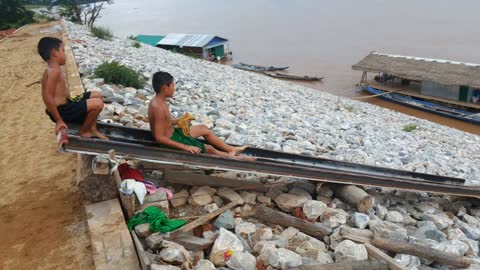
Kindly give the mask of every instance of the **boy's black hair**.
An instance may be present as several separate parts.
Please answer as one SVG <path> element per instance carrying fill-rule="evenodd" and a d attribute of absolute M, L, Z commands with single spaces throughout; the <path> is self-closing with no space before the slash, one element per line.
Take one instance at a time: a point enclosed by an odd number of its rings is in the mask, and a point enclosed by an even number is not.
<path fill-rule="evenodd" d="M 63 42 L 63 41 L 57 38 L 53 37 L 43 37 L 39 42 L 37 46 L 38 52 L 41 57 L 44 61 L 48 61 L 50 59 L 51 55 L 51 50 L 55 49 L 58 50 Z"/>
<path fill-rule="evenodd" d="M 152 81 L 152 86 L 155 92 L 158 93 L 160 92 L 162 86 L 167 85 L 165 86 L 169 86 L 172 83 L 174 78 L 173 77 L 170 73 L 161 71 L 157 71 L 153 76 Z"/>

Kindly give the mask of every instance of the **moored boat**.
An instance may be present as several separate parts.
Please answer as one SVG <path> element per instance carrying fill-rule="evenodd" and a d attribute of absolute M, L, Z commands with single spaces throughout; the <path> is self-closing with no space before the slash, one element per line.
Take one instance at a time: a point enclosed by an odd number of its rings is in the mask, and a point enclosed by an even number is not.
<path fill-rule="evenodd" d="M 289 68 L 288 66 L 286 67 L 281 67 L 267 66 L 263 66 L 247 64 L 241 62 L 238 64 L 233 64 L 232 67 L 245 70 L 259 72 L 270 71 L 274 71 L 285 70 Z"/>
<path fill-rule="evenodd" d="M 369 86 L 364 86 L 363 89 L 368 92 L 382 99 L 400 104 L 425 111 L 448 117 L 467 122 L 475 124 L 480 124 L 480 110 L 476 111 L 472 110 L 463 110 L 456 108 L 452 108 L 450 104 L 441 102 L 434 100 L 422 99 L 405 95 L 398 93 L 390 92 L 382 90 Z"/>
<path fill-rule="evenodd" d="M 283 79 L 295 80 L 310 81 L 319 81 L 323 80 L 324 77 L 308 76 L 303 76 L 293 75 L 280 73 L 274 72 L 276 73 L 265 72 L 265 74 L 271 77 Z"/>

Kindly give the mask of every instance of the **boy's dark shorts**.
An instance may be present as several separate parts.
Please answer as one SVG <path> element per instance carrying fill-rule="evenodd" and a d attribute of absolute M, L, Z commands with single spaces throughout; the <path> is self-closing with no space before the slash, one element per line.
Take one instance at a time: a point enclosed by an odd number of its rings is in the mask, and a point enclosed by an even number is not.
<path fill-rule="evenodd" d="M 67 99 L 67 103 L 62 105 L 57 106 L 58 111 L 62 119 L 66 123 L 74 123 L 83 124 L 87 115 L 87 99 L 90 99 L 91 92 L 86 92 L 71 99 Z M 46 109 L 45 111 L 52 121 L 56 122 L 51 113 Z"/>

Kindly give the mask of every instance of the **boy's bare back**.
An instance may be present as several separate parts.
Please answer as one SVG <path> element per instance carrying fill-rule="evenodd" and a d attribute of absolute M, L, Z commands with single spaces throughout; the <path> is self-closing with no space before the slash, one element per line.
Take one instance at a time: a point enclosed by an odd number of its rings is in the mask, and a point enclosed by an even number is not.
<path fill-rule="evenodd" d="M 43 73 L 42 84 L 42 97 L 45 99 L 48 94 L 53 94 L 55 101 L 56 106 L 62 105 L 66 103 L 70 95 L 68 88 L 66 87 L 66 83 L 64 73 L 59 69 L 55 68 L 47 67 Z"/>

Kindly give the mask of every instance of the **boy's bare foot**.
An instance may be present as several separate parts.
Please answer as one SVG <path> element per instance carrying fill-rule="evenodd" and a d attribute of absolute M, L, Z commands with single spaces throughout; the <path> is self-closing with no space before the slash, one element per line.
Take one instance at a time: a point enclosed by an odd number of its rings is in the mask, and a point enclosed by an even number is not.
<path fill-rule="evenodd" d="M 233 147 L 233 149 L 227 153 L 231 154 L 229 155 L 233 155 L 235 156 L 244 151 L 248 146 L 241 146 L 237 147 Z"/>
<path fill-rule="evenodd" d="M 95 137 L 96 137 L 103 140 L 109 140 L 107 136 L 106 136 L 102 133 L 97 130 L 93 131 L 94 135 L 95 133 Z"/>
<path fill-rule="evenodd" d="M 234 159 L 248 161 L 256 161 L 256 158 L 251 156 L 234 155 L 233 155 L 230 156 Z"/>
<path fill-rule="evenodd" d="M 87 132 L 80 132 L 78 133 L 80 137 L 87 138 L 97 138 L 105 140 L 108 140 L 108 138 L 104 135 L 98 131 L 89 131 Z"/>

